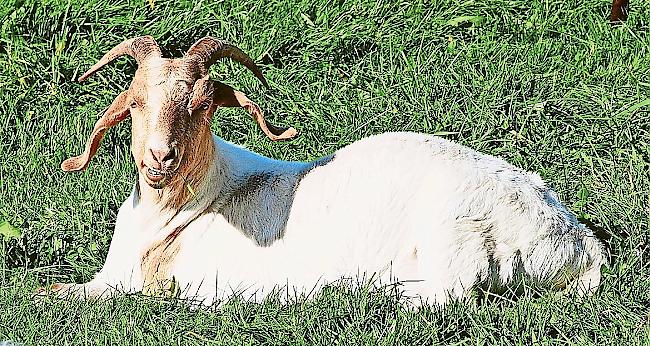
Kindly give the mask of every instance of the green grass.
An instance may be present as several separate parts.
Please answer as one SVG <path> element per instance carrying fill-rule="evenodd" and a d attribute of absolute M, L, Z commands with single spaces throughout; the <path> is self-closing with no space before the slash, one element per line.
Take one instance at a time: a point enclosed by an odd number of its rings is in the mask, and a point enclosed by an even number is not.
<path fill-rule="evenodd" d="M 460 1 L 436 0 L 413 3 L 394 1 L 237 1 L 144 1 L 0 1 L 0 218 L 22 230 L 22 238 L 0 241 L 0 341 L 10 339 L 28 344 L 386 344 L 650 344 L 650 119 L 650 1 L 633 1 L 629 21 L 619 28 L 605 23 L 611 0 L 584 0 L 578 6 L 562 0 Z M 66 157 L 79 154 L 97 116 L 130 81 L 136 64 L 129 58 L 120 59 L 81 85 L 73 81 L 115 44 L 142 33 L 153 35 L 169 54 L 178 56 L 198 39 L 208 34 L 230 40 L 259 61 L 273 89 L 267 92 L 246 70 L 230 61 L 215 67 L 212 75 L 244 91 L 264 108 L 274 122 L 297 127 L 302 136 L 291 142 L 271 143 L 242 110 L 224 109 L 217 114 L 212 128 L 221 137 L 277 159 L 312 160 L 365 136 L 388 131 L 405 130 L 439 134 L 542 175 L 554 187 L 568 206 L 605 238 L 612 260 L 598 294 L 587 299 L 530 292 L 516 300 L 496 297 L 487 302 L 413 311 L 398 305 L 398 296 L 360 288 L 332 287 L 311 300 L 285 304 L 270 300 L 260 305 L 234 301 L 217 310 L 191 310 L 181 302 L 134 295 L 101 302 L 33 300 L 30 292 L 46 282 L 86 282 L 101 266 L 109 245 L 117 209 L 131 190 L 136 172 L 129 153 L 129 123 L 111 129 L 88 169 L 84 173 L 66 174 L 58 166 Z"/>

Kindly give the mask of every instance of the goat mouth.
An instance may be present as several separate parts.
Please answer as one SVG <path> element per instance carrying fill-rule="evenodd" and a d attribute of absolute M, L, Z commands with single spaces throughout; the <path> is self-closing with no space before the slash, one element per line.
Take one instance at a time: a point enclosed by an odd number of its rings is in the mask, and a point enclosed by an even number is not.
<path fill-rule="evenodd" d="M 163 178 L 164 178 L 164 172 L 160 170 L 148 167 L 147 168 L 146 173 L 148 178 L 153 181 L 157 181 Z"/>
<path fill-rule="evenodd" d="M 165 186 L 165 184 L 170 176 L 171 176 L 171 172 L 165 170 L 161 170 L 149 167 L 145 165 L 142 170 L 146 179 L 147 184 L 156 189 L 159 189 Z"/>

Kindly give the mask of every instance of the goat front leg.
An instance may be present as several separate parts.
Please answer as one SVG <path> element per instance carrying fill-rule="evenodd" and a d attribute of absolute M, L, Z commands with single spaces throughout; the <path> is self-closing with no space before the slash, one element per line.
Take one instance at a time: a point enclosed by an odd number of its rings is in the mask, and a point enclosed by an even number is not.
<path fill-rule="evenodd" d="M 74 297 L 83 299 L 109 297 L 117 294 L 136 292 L 142 290 L 142 282 L 140 264 L 140 241 L 138 237 L 139 231 L 138 227 L 139 223 L 135 218 L 134 208 L 137 202 L 137 187 L 128 199 L 123 203 L 118 212 L 115 229 L 105 263 L 99 273 L 90 281 L 84 284 L 68 283 L 56 283 L 49 286 L 38 288 L 35 293 L 39 296 L 53 294 L 62 297 Z"/>

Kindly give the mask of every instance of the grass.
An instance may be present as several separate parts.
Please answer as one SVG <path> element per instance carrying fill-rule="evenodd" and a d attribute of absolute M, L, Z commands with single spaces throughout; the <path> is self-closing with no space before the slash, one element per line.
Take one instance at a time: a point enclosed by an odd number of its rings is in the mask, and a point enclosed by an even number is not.
<path fill-rule="evenodd" d="M 9 1 L 0 2 L 0 217 L 22 231 L 22 238 L 0 240 L 0 339 L 32 344 L 405 344 L 650 344 L 650 145 L 650 2 L 634 1 L 628 23 L 614 28 L 605 22 L 611 1 L 585 0 L 578 7 L 562 0 L 432 1 L 409 2 L 387 1 L 224 1 Z M 181 302 L 133 295 L 100 302 L 32 300 L 31 291 L 48 282 L 86 282 L 100 268 L 109 245 L 117 208 L 131 190 L 136 172 L 129 153 L 129 124 L 112 128 L 86 172 L 67 175 L 58 168 L 63 159 L 79 153 L 98 115 L 129 82 L 136 64 L 123 57 L 82 85 L 73 81 L 115 44 L 141 33 L 153 35 L 169 55 L 180 56 L 195 40 L 208 34 L 230 40 L 259 61 L 273 89 L 267 92 L 245 69 L 229 61 L 214 68 L 212 75 L 244 91 L 264 108 L 273 122 L 296 126 L 302 135 L 292 142 L 270 143 L 242 110 L 221 109 L 212 124 L 216 135 L 278 159 L 306 160 L 317 158 L 370 134 L 399 130 L 436 133 L 543 175 L 576 214 L 600 233 L 607 243 L 612 260 L 598 294 L 587 299 L 530 292 L 515 300 L 497 296 L 484 302 L 413 311 L 399 305 L 397 294 L 384 294 L 361 287 L 331 287 L 311 300 L 284 304 L 272 300 L 256 305 L 234 300 L 218 310 L 192 310 Z"/>

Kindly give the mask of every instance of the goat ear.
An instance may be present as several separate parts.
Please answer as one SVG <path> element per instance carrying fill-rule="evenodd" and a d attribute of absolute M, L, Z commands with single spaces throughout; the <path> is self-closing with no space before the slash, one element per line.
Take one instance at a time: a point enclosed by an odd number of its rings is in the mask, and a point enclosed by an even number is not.
<path fill-rule="evenodd" d="M 253 117 L 266 135 L 272 140 L 284 140 L 293 138 L 297 135 L 297 131 L 293 127 L 285 128 L 275 126 L 266 121 L 259 106 L 245 96 L 246 95 L 236 90 L 225 84 L 213 80 L 214 86 L 213 101 L 216 106 L 231 107 L 241 107 L 247 110 Z"/>
<path fill-rule="evenodd" d="M 128 92 L 124 91 L 115 99 L 104 114 L 95 124 L 93 131 L 88 139 L 84 152 L 79 156 L 70 158 L 61 163 L 61 168 L 65 171 L 79 171 L 84 169 L 87 167 L 90 160 L 98 150 L 101 141 L 107 129 L 115 125 L 129 116 L 130 112 L 128 105 Z"/>

